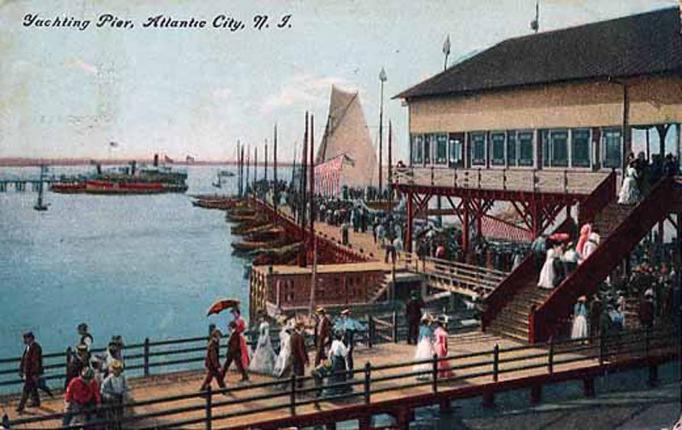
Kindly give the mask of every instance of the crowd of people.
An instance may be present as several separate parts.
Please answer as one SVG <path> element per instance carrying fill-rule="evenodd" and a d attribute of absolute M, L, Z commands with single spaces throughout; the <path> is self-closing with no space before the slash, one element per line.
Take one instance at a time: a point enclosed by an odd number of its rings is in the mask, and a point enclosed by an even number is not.
<path fill-rule="evenodd" d="M 123 416 L 125 403 L 131 400 L 130 390 L 124 372 L 123 341 L 121 336 L 113 336 L 104 352 L 97 354 L 92 351 L 93 338 L 86 323 L 80 323 L 77 328 L 79 339 L 74 353 L 68 352 L 64 396 L 65 406 L 62 426 L 81 425 L 95 418 L 107 419 L 111 423 L 116 423 L 116 417 Z M 24 383 L 21 397 L 16 409 L 19 413 L 24 412 L 29 396 L 32 400 L 28 407 L 40 407 L 40 389 L 53 398 L 53 394 L 45 382 L 42 349 L 31 331 L 22 335 L 25 347 L 20 364 L 20 375 Z M 120 425 L 110 424 L 106 428 L 120 428 Z M 100 413 L 100 405 L 108 406 Z"/>
<path fill-rule="evenodd" d="M 637 203 L 663 177 L 676 175 L 679 168 L 677 159 L 670 153 L 663 157 L 659 154 L 652 154 L 651 161 L 647 161 L 644 152 L 639 152 L 636 157 L 634 153 L 629 154 L 626 160 L 626 168 L 618 200 L 619 204 L 631 205 Z"/>

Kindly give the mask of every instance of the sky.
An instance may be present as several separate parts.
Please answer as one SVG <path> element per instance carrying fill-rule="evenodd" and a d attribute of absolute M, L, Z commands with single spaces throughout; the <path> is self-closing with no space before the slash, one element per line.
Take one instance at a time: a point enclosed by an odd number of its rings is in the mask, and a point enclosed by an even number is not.
<path fill-rule="evenodd" d="M 535 14 L 535 0 L 387 0 L 383 2 L 346 0 L 166 0 L 0 0 L 0 157 L 147 158 L 157 152 L 179 160 L 190 154 L 199 160 L 234 159 L 238 140 L 253 147 L 272 140 L 274 123 L 278 125 L 279 160 L 291 160 L 296 145 L 302 144 L 305 110 L 315 114 L 316 142 L 322 140 L 331 86 L 358 91 L 373 141 L 378 142 L 380 95 L 379 71 L 384 67 L 388 76 L 384 88 L 384 125 L 392 121 L 396 158 L 407 158 L 408 125 L 407 110 L 393 95 L 443 70 L 443 42 L 449 34 L 451 45 L 450 64 L 510 37 L 531 34 L 529 23 Z M 677 5 L 677 0 L 540 0 L 540 32 Z M 142 27 L 149 17 L 158 15 L 207 21 L 205 27 L 185 29 Z M 85 30 L 57 27 L 23 26 L 27 14 L 38 15 L 38 19 L 69 18 L 92 21 Z M 102 13 L 132 22 L 133 28 L 95 27 Z M 245 26 L 239 31 L 211 27 L 217 15 L 235 18 Z M 269 28 L 254 29 L 254 16 L 267 15 Z M 275 25 L 289 14 L 290 18 L 282 29 Z"/>

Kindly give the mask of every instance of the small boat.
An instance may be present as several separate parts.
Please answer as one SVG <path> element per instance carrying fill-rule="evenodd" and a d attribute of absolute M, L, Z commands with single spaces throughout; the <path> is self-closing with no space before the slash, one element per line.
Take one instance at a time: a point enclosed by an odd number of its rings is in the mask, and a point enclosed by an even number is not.
<path fill-rule="evenodd" d="M 236 174 L 232 172 L 227 170 L 221 170 L 218 172 L 218 176 L 221 177 L 234 177 L 235 175 Z"/>
<path fill-rule="evenodd" d="M 273 240 L 278 238 L 285 234 L 285 230 L 280 227 L 272 227 L 274 228 L 266 229 L 259 231 L 253 232 L 245 235 L 245 239 L 249 241 L 262 241 Z"/>
<path fill-rule="evenodd" d="M 43 200 L 44 188 L 43 183 L 44 179 L 44 175 L 46 168 L 45 166 L 41 166 L 41 170 L 39 182 L 38 196 L 36 204 L 34 206 L 34 210 L 39 211 L 47 211 L 49 205 L 44 203 Z"/>
<path fill-rule="evenodd" d="M 218 199 L 199 199 L 192 202 L 192 206 L 208 209 L 227 210 L 232 208 L 234 204 L 232 201 L 225 199 L 226 200 Z"/>
<path fill-rule="evenodd" d="M 232 215 L 228 214 L 226 214 L 226 220 L 232 222 L 239 222 L 252 221 L 257 219 L 257 215 L 255 213 L 250 215 Z"/>

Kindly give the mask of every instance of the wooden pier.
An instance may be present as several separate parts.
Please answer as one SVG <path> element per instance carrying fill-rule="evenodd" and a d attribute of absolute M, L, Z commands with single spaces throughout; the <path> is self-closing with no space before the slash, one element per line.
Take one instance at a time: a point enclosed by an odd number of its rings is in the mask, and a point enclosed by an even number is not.
<path fill-rule="evenodd" d="M 395 418 L 395 428 L 407 429 L 415 407 L 437 405 L 448 411 L 451 402 L 460 399 L 480 396 L 485 404 L 493 405 L 495 394 L 510 390 L 529 389 L 529 402 L 540 402 L 543 385 L 573 380 L 583 381 L 586 396 L 595 396 L 594 380 L 605 373 L 647 366 L 650 370 L 650 383 L 655 385 L 658 365 L 675 358 L 677 353 L 677 337 L 666 327 L 654 331 L 625 333 L 618 337 L 593 339 L 590 343 L 579 341 L 530 345 L 488 334 L 470 332 L 450 336 L 448 362 L 454 373 L 450 376 L 438 374 L 437 360 L 427 360 L 425 370 L 414 370 L 414 346 L 397 343 L 374 344 L 372 348 L 359 347 L 356 352 L 356 376 L 348 383 L 354 388 L 350 394 L 336 397 L 316 397 L 317 391 L 310 376 L 302 379 L 303 385 L 299 387 L 295 378 L 276 380 L 267 376 L 253 376 L 250 384 L 237 384 L 237 373 L 227 374 L 228 386 L 224 396 L 215 391 L 203 394 L 197 391 L 203 377 L 203 372 L 182 372 L 155 377 L 139 378 L 132 381 L 134 401 L 131 408 L 133 412 L 123 424 L 123 428 L 175 428 L 274 429 L 288 426 L 329 425 L 339 421 L 358 420 L 362 429 L 371 429 L 371 416 L 379 414 L 390 414 Z M 11 428 L 59 428 L 63 403 L 61 398 L 45 399 L 40 408 L 27 410 L 22 416 L 15 413 L 16 399 L 5 399 L 1 407 Z"/>

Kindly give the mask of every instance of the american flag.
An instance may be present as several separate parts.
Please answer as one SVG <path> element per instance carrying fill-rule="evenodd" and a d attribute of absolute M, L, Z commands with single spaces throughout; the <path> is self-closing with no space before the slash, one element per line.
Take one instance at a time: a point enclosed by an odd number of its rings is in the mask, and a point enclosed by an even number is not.
<path fill-rule="evenodd" d="M 325 196 L 331 196 L 338 195 L 341 190 L 340 178 L 344 159 L 344 155 L 340 155 L 319 165 L 315 166 L 315 189 L 321 194 Z"/>

